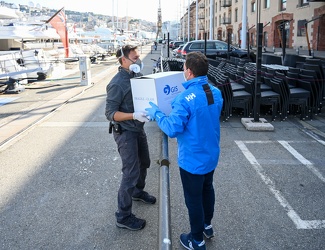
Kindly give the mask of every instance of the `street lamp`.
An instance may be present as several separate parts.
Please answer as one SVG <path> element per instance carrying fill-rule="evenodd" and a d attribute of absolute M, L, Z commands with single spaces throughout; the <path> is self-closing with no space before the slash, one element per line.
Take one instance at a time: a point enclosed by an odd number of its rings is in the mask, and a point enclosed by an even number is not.
<path fill-rule="evenodd" d="M 260 22 L 261 5 L 261 1 L 257 0 L 257 9 L 256 7 L 257 13 L 256 27 L 257 29 L 257 43 L 256 64 L 256 74 L 255 83 L 254 104 L 254 122 L 258 122 L 259 121 L 260 109 L 260 104 L 261 92 L 260 88 L 261 82 L 261 66 L 262 46 L 263 27 L 263 23 Z"/>

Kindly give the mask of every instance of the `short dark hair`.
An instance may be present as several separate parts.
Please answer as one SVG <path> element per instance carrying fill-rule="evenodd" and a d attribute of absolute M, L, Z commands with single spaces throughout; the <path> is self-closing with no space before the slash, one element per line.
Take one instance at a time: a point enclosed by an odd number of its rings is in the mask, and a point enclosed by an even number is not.
<path fill-rule="evenodd" d="M 125 45 L 123 46 L 116 51 L 116 56 L 118 59 L 121 65 L 121 58 L 124 56 L 128 58 L 129 55 L 131 51 L 133 51 L 137 49 L 137 46 L 129 45 Z"/>
<path fill-rule="evenodd" d="M 202 53 L 200 52 L 191 52 L 186 55 L 185 67 L 190 69 L 195 77 L 207 75 L 208 71 L 208 65 L 209 65 L 207 57 Z"/>

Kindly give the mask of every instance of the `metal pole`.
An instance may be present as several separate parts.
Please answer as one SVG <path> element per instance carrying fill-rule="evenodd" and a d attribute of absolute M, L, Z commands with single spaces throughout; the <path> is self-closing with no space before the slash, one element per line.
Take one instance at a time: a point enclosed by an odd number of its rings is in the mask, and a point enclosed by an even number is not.
<path fill-rule="evenodd" d="M 250 40 L 249 35 L 249 31 L 247 31 L 247 57 L 250 58 L 250 44 L 249 46 L 250 43 L 249 38 Z"/>
<path fill-rule="evenodd" d="M 260 89 L 261 81 L 261 67 L 262 47 L 263 27 L 263 23 L 260 23 L 260 15 L 261 9 L 260 4 L 260 0 L 258 0 L 257 3 L 257 43 L 256 64 L 256 74 L 255 83 L 254 104 L 254 122 L 259 122 L 260 108 L 260 103 L 261 93 Z"/>
<path fill-rule="evenodd" d="M 182 28 L 182 37 L 183 39 L 181 40 L 185 41 L 185 12 L 186 14 L 185 9 L 186 11 L 185 4 L 185 0 L 183 0 L 183 6 L 184 14 L 182 18 L 183 23 Z"/>
<path fill-rule="evenodd" d="M 170 54 L 169 49 L 169 47 L 170 35 L 168 31 L 167 36 L 167 42 L 168 40 L 167 47 L 167 56 L 169 59 L 169 52 Z"/>
<path fill-rule="evenodd" d="M 188 0 L 188 43 L 190 40 L 190 0 Z"/>
<path fill-rule="evenodd" d="M 209 40 L 213 40 L 214 38 L 214 27 L 213 29 L 214 25 L 214 0 L 210 0 L 210 19 L 209 34 Z"/>
<path fill-rule="evenodd" d="M 168 142 L 168 138 L 166 134 L 162 133 L 162 157 L 160 171 L 160 187 L 159 192 L 160 190 L 159 203 L 159 250 L 171 250 L 172 248 L 171 234 L 170 223 L 170 190 L 169 175 Z"/>
<path fill-rule="evenodd" d="M 115 24 L 114 21 L 115 23 L 114 16 L 115 12 L 114 11 L 114 0 L 112 2 L 112 16 L 113 30 L 115 33 Z"/>
<path fill-rule="evenodd" d="M 205 31 L 204 36 L 204 55 L 206 55 L 207 41 L 207 34 Z"/>
<path fill-rule="evenodd" d="M 324 16 L 325 15 L 321 15 L 317 17 L 312 19 L 311 20 L 306 22 L 305 24 L 305 28 L 307 43 L 309 55 L 310 56 L 312 55 L 311 50 L 309 38 L 308 33 L 308 23 L 316 20 Z"/>
<path fill-rule="evenodd" d="M 227 60 L 231 59 L 230 58 L 230 37 L 231 35 L 228 29 L 227 34 Z"/>
<path fill-rule="evenodd" d="M 196 1 L 196 27 L 195 40 L 199 39 L 198 38 L 198 20 L 199 22 L 198 15 L 198 1 Z"/>
<path fill-rule="evenodd" d="M 286 32 L 285 28 L 286 22 L 283 21 L 282 26 L 282 62 L 283 62 L 285 57 L 286 51 Z"/>
<path fill-rule="evenodd" d="M 246 35 L 248 34 L 247 31 L 247 0 L 243 0 L 243 7 L 242 22 L 241 39 L 241 47 L 242 49 L 246 49 L 246 44 L 247 40 Z"/>

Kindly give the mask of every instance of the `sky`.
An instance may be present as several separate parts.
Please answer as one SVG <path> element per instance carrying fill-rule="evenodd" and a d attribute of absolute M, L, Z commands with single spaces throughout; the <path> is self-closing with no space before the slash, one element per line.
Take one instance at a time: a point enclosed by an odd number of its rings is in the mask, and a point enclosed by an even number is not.
<path fill-rule="evenodd" d="M 93 12 L 97 14 L 102 14 L 112 16 L 114 12 L 115 16 L 123 17 L 127 15 L 136 18 L 140 18 L 148 21 L 157 22 L 159 0 L 4 0 L 8 3 L 30 5 L 30 3 L 36 6 L 38 5 L 55 9 L 59 9 L 63 7 L 67 10 L 72 10 L 82 12 Z M 162 22 L 168 21 L 179 20 L 185 11 L 185 9 L 188 5 L 188 0 L 160 0 L 162 13 Z"/>

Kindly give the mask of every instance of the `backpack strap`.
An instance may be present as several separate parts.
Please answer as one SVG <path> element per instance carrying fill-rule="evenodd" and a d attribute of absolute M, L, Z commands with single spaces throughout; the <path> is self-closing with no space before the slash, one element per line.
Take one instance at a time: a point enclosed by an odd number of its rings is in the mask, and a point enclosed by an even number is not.
<path fill-rule="evenodd" d="M 207 99 L 208 101 L 208 105 L 214 104 L 214 99 L 210 88 L 208 84 L 206 84 L 202 85 L 202 86 L 206 94 Z"/>

